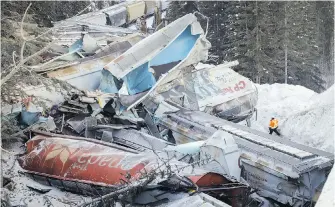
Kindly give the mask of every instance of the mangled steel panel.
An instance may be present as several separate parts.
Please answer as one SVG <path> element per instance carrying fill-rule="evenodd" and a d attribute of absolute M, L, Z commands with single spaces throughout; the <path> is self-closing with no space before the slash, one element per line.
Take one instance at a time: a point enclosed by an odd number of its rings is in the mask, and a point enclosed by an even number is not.
<path fill-rule="evenodd" d="M 241 151 L 240 161 L 238 163 L 242 170 L 242 176 L 253 188 L 257 189 L 261 196 L 268 197 L 284 204 L 295 205 L 301 205 L 312 200 L 317 189 L 326 178 L 328 169 L 333 165 L 334 156 L 330 153 L 328 153 L 302 145 L 280 138 L 278 140 L 274 137 L 264 133 L 258 132 L 247 127 L 223 120 L 205 113 L 196 111 L 179 111 L 175 113 L 167 115 L 158 122 L 162 125 L 170 129 L 175 133 L 181 136 L 174 136 L 175 139 L 183 138 L 178 142 L 204 140 L 211 136 L 218 129 L 225 131 L 233 135 Z"/>
<path fill-rule="evenodd" d="M 165 164 L 160 160 L 168 160 L 172 168 L 169 170 L 178 171 L 180 176 L 186 176 L 200 186 L 209 186 L 213 184 L 222 184 L 228 181 L 220 175 L 197 168 L 192 167 L 185 163 L 166 157 L 165 152 L 160 154 L 147 152 L 145 153 L 138 153 L 134 150 L 113 144 L 85 138 L 60 135 L 42 132 L 38 132 L 45 135 L 37 135 L 27 142 L 27 153 L 19 158 L 19 162 L 21 166 L 27 173 L 39 175 L 61 180 L 77 182 L 110 187 L 115 187 L 124 184 L 128 173 L 133 181 L 138 179 L 143 171 L 149 172 L 158 166 L 164 170 Z M 159 160 L 156 156 L 160 156 Z"/>
<path fill-rule="evenodd" d="M 96 40 L 88 35 L 87 33 L 85 36 L 84 34 L 83 41 L 82 45 L 83 43 L 82 49 L 86 52 L 92 53 L 98 50 L 99 48 L 100 50 L 100 46 L 98 45 Z"/>
<path fill-rule="evenodd" d="M 158 85 L 165 84 L 175 79 L 182 74 L 182 70 L 181 69 L 198 62 L 202 60 L 206 60 L 208 55 L 208 51 L 210 44 L 203 35 L 203 31 L 194 14 L 188 14 L 170 24 L 163 29 L 151 35 L 137 44 L 122 55 L 104 67 L 106 69 L 110 71 L 116 78 L 124 80 L 128 88 L 131 84 L 135 86 L 139 84 L 130 83 L 129 81 L 145 84 L 135 90 L 128 91 L 130 95 L 148 90 L 150 89 L 149 93 L 127 108 L 129 109 L 144 100 L 148 95 L 148 94 L 153 92 Z M 147 73 L 143 73 L 144 78 L 138 79 L 135 77 L 139 70 L 148 71 Z M 154 74 L 165 74 L 159 76 Z M 161 69 L 163 67 L 166 69 Z"/>
<path fill-rule="evenodd" d="M 240 181 L 240 176 L 241 170 L 237 164 L 240 156 L 240 151 L 232 135 L 226 132 L 218 130 L 208 139 L 204 143 L 200 148 L 200 157 L 210 156 L 214 160 L 203 165 L 203 168 L 210 170 L 210 171 L 226 175 L 231 179 L 235 180 Z"/>
<path fill-rule="evenodd" d="M 79 20 L 82 22 L 94 24 L 101 25 L 106 25 L 106 15 L 102 13 L 94 13 L 92 14 L 88 17 L 81 19 Z"/>
<path fill-rule="evenodd" d="M 255 85 L 247 78 L 239 74 L 233 70 L 229 68 L 229 63 L 227 64 L 222 64 L 212 68 L 208 68 L 199 70 L 193 72 L 195 92 L 196 94 L 200 110 L 204 110 L 205 107 L 214 107 L 222 104 L 223 106 L 219 107 L 216 111 L 223 111 L 229 109 L 230 107 L 225 108 L 225 104 L 224 103 L 250 94 L 254 94 L 251 97 L 250 103 L 254 108 L 257 103 L 257 93 Z M 238 106 L 242 105 L 238 102 Z"/>
<path fill-rule="evenodd" d="M 58 69 L 82 63 L 82 62 L 94 60 L 96 58 L 101 58 L 105 57 L 109 55 L 117 56 L 121 54 L 131 47 L 131 46 L 135 44 L 144 38 L 144 36 L 139 34 L 133 34 L 123 37 L 118 37 L 118 39 L 113 41 L 112 43 L 96 51 L 96 54 L 90 57 L 83 58 L 80 60 L 71 62 L 59 61 L 59 60 L 46 64 L 37 65 L 33 67 L 30 67 L 33 69 L 37 72 L 44 72 Z M 55 47 L 57 52 L 59 49 L 56 44 L 53 48 L 54 49 Z M 80 39 L 82 36 L 81 34 Z"/>
<path fill-rule="evenodd" d="M 170 44 L 174 43 L 171 48 L 178 46 L 184 53 L 176 57 L 178 59 L 174 61 L 185 59 L 185 56 L 191 51 L 184 51 L 188 48 L 182 49 L 186 44 L 178 44 L 174 41 L 180 34 L 184 32 L 183 37 L 180 37 L 180 41 L 185 41 L 184 38 L 192 38 L 188 40 L 194 43 L 188 44 L 191 46 L 195 44 L 192 36 L 200 35 L 202 31 L 198 31 L 198 33 L 190 33 L 185 31 L 186 28 L 190 26 L 191 28 L 195 27 L 197 22 L 197 18 L 192 14 L 188 14 L 183 17 L 176 20 L 163 29 L 151 35 L 137 44 L 129 50 L 123 54 L 115 60 L 105 66 L 105 69 L 109 70 L 113 75 L 119 79 L 123 78 L 126 75 L 130 72 L 134 70 L 139 66 L 155 58 L 156 56 L 156 65 L 159 60 L 164 61 L 164 56 L 158 56 L 163 49 L 167 49 L 163 52 L 171 54 L 175 52 L 165 48 Z M 165 64 L 169 62 L 162 62 L 159 64 Z M 173 55 L 175 56 L 180 53 L 178 53 Z M 170 57 L 170 63 L 172 60 Z"/>
<path fill-rule="evenodd" d="M 232 135 L 222 131 L 218 130 L 210 137 L 207 140 L 203 141 L 192 142 L 175 146 L 169 146 L 163 150 L 168 152 L 170 156 L 176 156 L 181 159 L 189 155 L 192 157 L 192 162 L 195 162 L 200 159 L 209 159 L 209 160 L 198 165 L 203 168 L 209 170 L 213 172 L 225 175 L 229 179 L 233 181 L 240 181 L 240 176 L 241 170 L 238 166 L 240 152 L 236 143 Z"/>
<path fill-rule="evenodd" d="M 83 34 L 88 34 L 97 40 L 98 44 L 102 46 L 106 45 L 109 38 L 115 35 L 119 35 L 121 36 L 136 33 L 134 32 L 136 31 L 125 28 L 109 26 L 91 24 L 83 22 L 76 22 L 72 24 L 74 25 L 68 25 L 60 27 L 54 30 L 52 34 L 53 41 L 55 44 L 68 46 L 74 43 L 77 39 L 81 38 L 82 33 Z"/>
<path fill-rule="evenodd" d="M 92 23 L 96 24 L 105 25 L 106 23 L 106 17 L 105 13 L 110 14 L 112 15 L 114 11 L 116 12 L 120 10 L 120 8 L 125 8 L 126 3 L 120 3 L 96 12 L 91 12 L 77 16 L 70 18 L 57 22 L 55 22 L 55 26 L 64 25 L 70 25 L 74 23 L 75 22 L 81 21 L 87 23 Z M 115 26 L 121 26 L 122 24 L 118 25 Z"/>
<path fill-rule="evenodd" d="M 146 167 L 153 159 L 151 156 L 141 155 L 102 145 L 82 140 L 78 140 L 55 137 L 47 137 L 39 135 L 27 142 L 27 150 L 28 154 L 20 158 L 20 164 L 25 170 L 39 174 L 63 180 L 74 180 L 86 183 L 96 183 L 103 186 L 120 185 L 128 171 L 134 179 L 137 179 L 139 175 L 138 171 Z"/>
<path fill-rule="evenodd" d="M 122 7 L 122 6 L 112 10 L 104 11 L 103 9 L 102 12 L 106 12 L 104 13 L 108 14 L 108 18 L 110 19 L 110 25 L 113 26 L 118 26 L 125 25 L 127 22 L 127 11 L 126 7 Z"/>
<path fill-rule="evenodd" d="M 204 143 L 204 141 L 195 141 L 197 142 L 192 142 L 184 144 L 179 144 L 175 146 L 167 146 L 164 150 L 164 151 L 171 152 L 173 151 L 174 152 L 180 153 L 182 157 L 183 156 L 188 154 L 190 155 L 198 153 L 200 153 L 200 148 Z"/>
<path fill-rule="evenodd" d="M 110 26 L 103 25 L 99 25 L 82 22 L 78 21 L 80 22 L 74 22 L 74 23 L 70 25 L 60 26 L 52 33 L 54 36 L 53 38 L 57 40 L 57 39 L 68 38 L 75 38 L 82 34 L 86 34 L 87 33 L 95 37 L 110 35 L 118 35 L 116 34 L 123 35 L 136 33 L 132 30 L 127 28 Z M 61 38 L 58 37 L 61 36 Z"/>
<path fill-rule="evenodd" d="M 228 67 L 239 64 L 236 60 L 233 62 L 227 63 L 214 67 L 197 70 L 191 66 L 183 68 L 181 77 L 175 77 L 175 79 L 165 84 L 158 85 L 154 93 L 150 94 L 153 100 L 153 96 L 162 96 L 165 101 L 169 101 L 182 107 L 192 110 L 197 110 L 204 111 L 207 113 L 214 114 L 219 117 L 231 121 L 238 122 L 252 116 L 256 105 L 258 96 L 256 86 L 248 79 L 240 75 Z M 162 104 L 158 102 L 155 104 Z"/>
<path fill-rule="evenodd" d="M 131 147 L 135 149 L 139 149 L 141 151 L 146 151 L 157 150 L 161 151 L 162 150 L 166 147 L 173 144 L 157 138 L 136 130 L 114 130 L 113 135 L 113 142 L 116 143 L 122 144 L 122 145 Z"/>
<path fill-rule="evenodd" d="M 72 62 L 64 64 L 64 62 L 60 63 L 51 64 L 44 67 L 38 69 L 39 72 L 42 72 L 50 70 L 56 70 L 48 73 L 47 72 L 47 76 L 59 79 L 65 81 L 78 88 L 84 90 L 95 90 L 99 88 L 104 89 L 109 93 L 118 92 L 111 89 L 106 89 L 115 85 L 107 83 L 112 80 L 110 80 L 108 74 L 104 75 L 101 74 L 104 65 L 109 62 L 115 59 L 119 55 L 129 49 L 132 45 L 141 40 L 143 36 L 136 34 L 134 35 L 130 35 L 129 37 L 121 38 L 119 42 L 114 42 L 98 51 L 97 50 L 97 54 L 92 57 L 83 58 L 79 61 Z"/>
<path fill-rule="evenodd" d="M 91 15 L 84 16 L 83 14 L 79 20 L 82 22 L 95 24 L 102 25 L 116 26 L 120 26 L 125 24 L 127 20 L 127 11 L 126 7 L 122 4 L 118 4 L 95 12 L 88 13 Z"/>
<path fill-rule="evenodd" d="M 104 65 L 108 62 L 116 58 L 118 54 L 110 54 L 110 55 L 96 59 L 88 58 L 88 60 L 85 60 L 64 68 L 60 65 L 57 67 L 61 67 L 64 69 L 59 69 L 55 71 L 49 72 L 48 71 L 47 76 L 51 78 L 56 78 L 65 81 L 81 90 L 94 90 L 98 88 L 100 84 L 101 75 L 101 71 Z"/>
<path fill-rule="evenodd" d="M 114 39 L 111 38 L 112 43 L 96 51 L 96 55 L 94 55 L 98 57 L 103 56 L 109 54 L 109 53 L 120 52 L 121 54 L 126 51 L 124 48 L 129 48 L 139 42 L 145 38 L 145 36 L 141 34 L 137 33 L 133 34 L 130 34 L 124 37 L 114 37 Z"/>

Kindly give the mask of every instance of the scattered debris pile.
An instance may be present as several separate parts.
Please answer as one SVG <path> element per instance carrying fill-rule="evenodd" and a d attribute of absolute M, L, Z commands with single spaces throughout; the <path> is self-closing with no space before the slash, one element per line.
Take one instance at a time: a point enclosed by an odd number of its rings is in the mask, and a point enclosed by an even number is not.
<path fill-rule="evenodd" d="M 210 44 L 198 21 L 199 13 L 188 14 L 147 37 L 139 34 L 128 34 L 126 29 L 92 25 L 86 25 L 92 30 L 85 33 L 78 39 L 77 33 L 69 39 L 70 48 L 54 47 L 46 53 L 45 63 L 30 68 L 35 71 L 68 83 L 78 89 L 72 91 L 70 96 L 61 101 L 56 101 L 46 110 L 35 105 L 29 99 L 15 106 L 8 107 L 2 116 L 17 120 L 23 130 L 8 136 L 17 138 L 19 134 L 26 139 L 26 153 L 19 156 L 18 160 L 24 174 L 43 184 L 90 197 L 94 200 L 80 202 L 79 206 L 109 206 L 119 202 L 125 205 L 140 205 L 161 206 L 163 202 L 168 205 L 183 205 L 191 199 L 195 205 L 207 202 L 209 206 L 260 206 L 270 202 L 265 199 L 270 198 L 278 202 L 295 206 L 317 201 L 315 197 L 333 163 L 332 154 L 290 142 L 279 141 L 234 123 L 248 119 L 254 114 L 257 101 L 257 90 L 251 81 L 235 72 L 230 67 L 236 65 L 237 61 L 211 67 L 201 68 L 195 66 L 200 62 L 207 60 Z M 112 37 L 108 34 L 121 31 L 125 35 L 121 37 Z M 104 46 L 98 38 L 110 41 Z M 66 24 L 71 32 L 74 24 Z M 92 38 L 90 32 L 97 35 Z M 42 93 L 40 97 L 47 96 Z"/>

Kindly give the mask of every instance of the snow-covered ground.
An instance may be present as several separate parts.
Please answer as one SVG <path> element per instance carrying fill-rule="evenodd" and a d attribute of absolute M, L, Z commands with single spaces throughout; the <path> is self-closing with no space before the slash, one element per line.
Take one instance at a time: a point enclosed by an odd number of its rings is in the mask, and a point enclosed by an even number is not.
<path fill-rule="evenodd" d="M 62 191 L 54 187 L 46 186 L 40 184 L 29 178 L 25 175 L 19 172 L 23 170 L 19 165 L 17 161 L 15 161 L 15 154 L 24 153 L 24 146 L 20 142 L 16 142 L 8 146 L 2 146 L 6 147 L 6 151 L 2 151 L 1 155 L 2 175 L 13 180 L 6 188 L 1 188 L 1 193 L 7 196 L 9 201 L 12 206 L 25 206 L 29 207 L 48 206 L 59 206 L 66 207 L 75 206 L 91 199 L 87 197 L 81 196 L 64 191 Z M 44 194 L 30 189 L 28 186 L 41 189 L 50 189 L 50 191 Z"/>
<path fill-rule="evenodd" d="M 335 205 L 335 201 L 334 197 L 335 192 L 334 188 L 335 182 L 335 172 L 334 168 L 333 168 L 330 173 L 325 184 L 323 188 L 320 196 L 317 203 L 316 203 L 315 207 L 334 207 Z"/>
<path fill-rule="evenodd" d="M 266 84 L 262 85 L 257 85 L 259 99 L 257 105 L 257 121 L 256 118 L 256 114 L 252 119 L 252 128 L 265 132 L 268 132 L 268 124 L 271 117 L 276 117 L 279 121 L 279 129 L 284 138 L 293 139 L 291 140 L 331 152 L 334 152 L 334 86 L 333 86 L 323 93 L 319 94 L 302 86 L 295 85 L 275 84 Z"/>
<path fill-rule="evenodd" d="M 291 140 L 297 142 L 330 152 L 334 152 L 334 144 L 335 140 L 334 133 L 334 85 L 323 93 L 319 94 L 304 87 L 296 85 L 274 84 L 273 85 L 266 84 L 262 85 L 257 85 L 259 98 L 257 106 L 258 114 L 252 118 L 252 128 L 262 131 L 268 132 L 268 124 L 271 117 L 276 117 L 279 121 L 279 128 L 284 138 L 293 139 Z M 334 168 L 333 168 L 326 182 L 316 206 L 317 207 L 331 207 L 335 206 L 334 196 L 335 174 Z"/>

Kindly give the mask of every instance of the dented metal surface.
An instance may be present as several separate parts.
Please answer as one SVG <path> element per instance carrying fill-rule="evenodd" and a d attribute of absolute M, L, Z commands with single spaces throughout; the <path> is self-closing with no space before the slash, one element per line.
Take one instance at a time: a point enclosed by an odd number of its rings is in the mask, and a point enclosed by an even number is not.
<path fill-rule="evenodd" d="M 297 205 L 301 205 L 312 200 L 317 188 L 326 178 L 329 169 L 333 164 L 334 158 L 332 154 L 298 144 L 288 140 L 276 140 L 266 134 L 254 132 L 247 127 L 232 123 L 199 111 L 180 111 L 172 114 L 165 115 L 165 117 L 160 119 L 158 123 L 172 130 L 176 143 L 185 143 L 193 141 L 205 140 L 219 129 L 233 135 L 241 151 L 241 155 L 238 164 L 242 170 L 241 176 L 254 188 L 258 190 L 261 196 L 268 197 L 284 204 Z"/>
<path fill-rule="evenodd" d="M 139 171 L 145 170 L 149 172 L 158 166 L 159 160 L 154 153 L 139 153 L 128 148 L 96 140 L 77 137 L 67 136 L 39 132 L 47 135 L 38 135 L 27 142 L 27 154 L 19 158 L 19 162 L 22 168 L 28 172 L 62 180 L 74 181 L 91 184 L 114 187 L 123 184 L 121 180 L 127 180 L 125 177 L 127 173 L 131 175 L 132 180 L 138 179 L 140 175 Z M 192 180 L 200 186 L 205 186 L 211 182 L 223 183 L 225 179 L 221 176 L 211 176 L 207 171 L 198 169 L 194 171 L 193 167 L 187 167 L 187 164 L 176 161 L 171 161 L 173 166 L 184 166 L 180 173 L 188 176 Z"/>
<path fill-rule="evenodd" d="M 254 85 L 249 79 L 239 74 L 233 70 L 229 68 L 229 64 L 223 64 L 210 68 L 201 69 L 193 72 L 193 76 L 195 84 L 195 88 L 200 109 L 203 110 L 204 107 L 213 107 L 223 103 L 251 93 L 255 93 L 256 89 L 253 87 Z M 257 103 L 251 103 L 255 106 Z"/>
<path fill-rule="evenodd" d="M 132 185 L 136 186 L 136 182 L 139 182 L 144 176 L 156 171 L 157 174 L 148 186 L 144 186 L 136 196 L 144 196 L 149 192 L 160 190 L 168 195 L 171 190 L 178 190 L 178 192 L 193 190 L 200 192 L 213 192 L 217 196 L 224 194 L 224 198 L 235 207 L 240 205 L 237 203 L 243 202 L 244 196 L 251 190 L 248 186 L 237 182 L 233 182 L 222 175 L 203 169 L 198 165 L 191 165 L 169 156 L 160 150 L 166 147 L 168 143 L 151 136 L 132 130 L 117 130 L 112 132 L 113 139 L 113 143 L 86 138 L 61 135 L 38 131 L 33 132 L 38 135 L 29 140 L 26 144 L 27 148 L 27 153 L 19 158 L 19 164 L 23 168 L 25 173 L 35 180 L 43 184 L 57 187 L 63 190 L 79 193 L 86 195 L 95 195 L 106 194 L 126 186 Z M 139 204 L 150 203 L 150 200 L 142 200 L 138 197 L 133 202 Z M 135 145 L 143 147 L 135 150 L 131 149 Z M 144 153 L 138 152 L 144 149 Z M 160 200 L 156 196 L 155 201 Z M 211 200 L 210 196 L 206 198 Z"/>
<path fill-rule="evenodd" d="M 59 179 L 66 180 L 79 181 L 85 183 L 95 183 L 104 186 L 116 186 L 122 184 L 122 179 L 126 179 L 125 176 L 127 173 L 131 173 L 132 178 L 137 179 L 140 175 L 138 171 L 150 166 L 147 165 L 154 160 L 152 157 L 142 154 L 137 154 L 123 151 L 119 149 L 101 145 L 83 140 L 69 139 L 57 137 L 48 137 L 39 135 L 27 142 L 27 155 L 21 157 L 20 162 L 21 166 L 27 171 Z"/>
<path fill-rule="evenodd" d="M 163 84 L 171 81 L 177 76 L 181 74 L 181 69 L 189 65 L 194 64 L 202 60 L 206 60 L 210 43 L 206 40 L 200 25 L 196 17 L 192 14 L 188 14 L 172 23 L 163 29 L 151 35 L 137 44 L 129 50 L 107 65 L 104 68 L 108 70 L 118 79 L 123 79 L 128 89 L 128 93 L 131 95 L 149 90 L 150 94 L 159 84 Z M 154 67 L 164 65 L 178 61 L 177 63 L 167 67 L 163 72 L 157 71 L 161 69 Z M 148 94 L 145 95 L 127 108 L 130 109 L 142 101 Z M 164 75 L 153 75 L 158 74 L 166 74 Z M 142 77 L 138 77 L 139 73 Z"/>
<path fill-rule="evenodd" d="M 125 1 L 119 2 L 114 5 L 101 10 L 96 11 L 83 14 L 54 23 L 56 27 L 61 26 L 67 26 L 75 24 L 88 25 L 86 24 L 107 25 L 117 27 L 128 25 L 136 19 L 142 16 L 149 15 L 153 14 L 153 9 L 156 5 L 160 11 L 166 10 L 169 3 L 170 2 L 165 0 L 161 1 L 136 1 L 130 0 L 132 1 Z"/>
<path fill-rule="evenodd" d="M 60 80 L 63 80 L 80 89 L 85 90 L 95 90 L 103 83 L 101 72 L 106 64 L 113 60 L 121 54 L 130 48 L 144 37 L 137 34 L 122 38 L 117 42 L 112 43 L 104 48 L 97 52 L 97 54 L 91 57 L 84 58 L 78 61 L 66 63 L 62 62 L 55 62 L 48 65 L 44 67 L 38 69 L 39 72 L 43 72 L 51 70 L 56 70 L 47 73 L 48 77 L 56 78 Z"/>
<path fill-rule="evenodd" d="M 76 22 L 91 23 L 97 24 L 100 25 L 106 25 L 106 16 L 110 17 L 108 18 L 115 19 L 115 22 L 111 22 L 112 27 L 113 26 L 120 26 L 126 23 L 127 19 L 126 3 L 120 3 L 96 12 L 92 12 L 85 14 L 84 14 L 77 16 L 61 21 L 55 23 L 55 26 L 62 25 L 70 25 Z"/>
<path fill-rule="evenodd" d="M 68 46 L 72 45 L 75 41 L 81 38 L 81 36 L 87 34 L 96 39 L 100 46 L 106 46 L 109 39 L 116 35 L 121 36 L 121 37 L 125 35 L 130 34 L 137 33 L 134 31 L 126 28 L 101 25 L 91 23 L 79 22 L 73 22 L 73 25 L 63 25 L 56 28 L 52 34 L 52 38 L 54 43 L 59 45 Z"/>
<path fill-rule="evenodd" d="M 113 142 L 116 143 L 136 149 L 140 151 L 151 151 L 156 150 L 160 151 L 164 149 L 166 147 L 173 144 L 157 138 L 136 130 L 115 130 L 113 133 Z"/>
<path fill-rule="evenodd" d="M 233 62 L 227 63 L 212 67 L 195 70 L 193 66 L 186 67 L 182 69 L 182 75 L 165 84 L 158 85 L 154 93 L 150 94 L 149 97 L 150 101 L 158 105 L 163 104 L 160 100 L 156 101 L 154 97 L 161 96 L 165 102 L 172 102 L 180 107 L 195 110 L 204 111 L 229 121 L 238 122 L 251 117 L 254 113 L 258 98 L 257 90 L 254 84 L 247 78 L 240 75 L 231 69 L 229 67 L 233 64 L 238 65 L 237 61 Z M 155 111 L 151 111 L 152 113 L 156 113 Z"/>
<path fill-rule="evenodd" d="M 169 146 L 163 150 L 168 152 L 170 156 L 175 156 L 182 160 L 187 160 L 183 158 L 190 156 L 190 161 L 195 162 L 200 159 L 204 159 L 206 158 L 210 159 L 208 162 L 199 164 L 200 167 L 213 172 L 224 175 L 228 179 L 232 181 L 240 181 L 241 170 L 238 166 L 239 159 L 240 155 L 240 151 L 232 135 L 226 132 L 218 130 L 214 134 L 204 141 L 192 142 L 175 146 Z"/>
<path fill-rule="evenodd" d="M 225 63 L 227 64 L 222 64 L 215 67 L 198 70 L 192 73 L 194 79 L 192 79 L 198 104 L 200 111 L 205 111 L 208 113 L 214 114 L 223 119 L 235 122 L 239 122 L 252 116 L 256 106 L 258 98 L 257 90 L 256 87 L 252 81 L 229 68 L 232 63 Z"/>
<path fill-rule="evenodd" d="M 229 67 L 234 66 L 235 62 L 222 64 L 215 67 L 195 70 L 194 64 L 207 59 L 210 43 L 206 40 L 205 35 L 195 15 L 188 14 L 172 23 L 166 27 L 143 40 L 104 66 L 103 74 L 95 73 L 78 77 L 67 81 L 77 86 L 87 81 L 88 76 L 90 79 L 90 86 L 85 85 L 85 89 L 98 89 L 106 93 L 118 93 L 127 95 L 120 98 L 120 100 L 128 110 L 147 99 L 154 99 L 158 96 L 162 96 L 165 101 L 170 101 L 180 106 L 188 109 L 206 111 L 207 113 L 214 114 L 222 118 L 236 122 L 249 118 L 254 113 L 257 100 L 257 90 L 253 83 L 248 79 L 233 71 Z M 101 81 L 97 79 L 100 74 Z M 99 87 L 97 87 L 99 81 L 100 81 Z M 53 73 L 61 73 L 57 71 Z"/>

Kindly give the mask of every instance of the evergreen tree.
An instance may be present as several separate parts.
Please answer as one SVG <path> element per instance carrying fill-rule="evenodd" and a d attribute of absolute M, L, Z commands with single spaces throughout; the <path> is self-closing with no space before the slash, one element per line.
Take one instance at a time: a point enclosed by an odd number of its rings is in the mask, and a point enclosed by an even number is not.
<path fill-rule="evenodd" d="M 324 82 L 324 87 L 327 88 L 334 84 L 334 1 L 318 1 L 316 3 L 317 19 L 317 23 L 318 39 L 320 50 L 320 58 L 318 64 L 320 68 Z"/>
<path fill-rule="evenodd" d="M 286 39 L 288 52 L 288 73 L 289 77 L 288 83 L 293 84 L 300 84 L 319 92 L 323 90 L 323 82 L 320 69 L 318 65 L 318 61 L 320 58 L 320 51 L 317 40 L 318 32 L 316 26 L 316 2 L 287 2 L 286 9 L 287 27 L 286 29 L 287 35 Z"/>
<path fill-rule="evenodd" d="M 219 64 L 225 61 L 229 61 L 238 60 L 240 64 L 233 69 L 259 83 L 285 83 L 286 76 L 288 84 L 299 84 L 316 91 L 320 92 L 334 83 L 333 73 L 334 61 L 334 42 L 333 38 L 334 10 L 334 2 L 313 2 L 309 1 L 299 2 L 247 1 L 232 1 L 228 2 L 216 1 L 204 1 L 196 3 L 200 11 L 209 18 L 209 30 L 207 38 L 212 44 L 210 51 L 210 56 L 218 56 L 215 62 L 210 57 L 209 62 Z M 171 2 L 171 11 L 170 16 L 173 20 L 191 12 L 184 5 L 188 4 L 184 2 Z M 285 71 L 286 64 L 287 65 L 287 77 Z"/>
<path fill-rule="evenodd" d="M 195 1 L 171 1 L 167 10 L 167 14 L 166 16 L 169 21 L 170 22 L 171 22 L 189 13 L 193 13 L 193 12 L 197 11 L 197 5 Z"/>
<path fill-rule="evenodd" d="M 223 42 L 223 38 L 224 32 L 225 31 L 224 24 L 222 20 L 224 19 L 224 10 L 226 3 L 227 2 L 219 1 L 203 1 L 198 3 L 198 7 L 200 12 L 205 15 L 209 18 L 209 22 L 207 38 L 211 43 L 212 46 L 209 51 L 209 63 L 218 64 L 222 62 L 223 60 L 223 54 L 220 52 L 222 51 L 221 46 Z M 203 28 L 205 28 L 205 22 L 202 22 Z M 212 15 L 207 15 L 210 14 Z"/>

